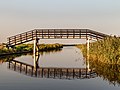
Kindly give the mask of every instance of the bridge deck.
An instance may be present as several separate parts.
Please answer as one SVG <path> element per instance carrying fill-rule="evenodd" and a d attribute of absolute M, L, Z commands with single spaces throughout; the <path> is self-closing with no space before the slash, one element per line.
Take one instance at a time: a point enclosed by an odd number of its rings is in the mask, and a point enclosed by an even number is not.
<path fill-rule="evenodd" d="M 37 29 L 30 31 L 16 35 L 8 38 L 8 42 L 7 43 L 8 47 L 10 47 L 21 44 L 27 42 L 34 40 L 35 38 L 40 39 L 86 39 L 88 37 L 95 39 L 102 39 L 107 36 L 108 36 L 108 35 L 94 31 L 87 29 Z"/>

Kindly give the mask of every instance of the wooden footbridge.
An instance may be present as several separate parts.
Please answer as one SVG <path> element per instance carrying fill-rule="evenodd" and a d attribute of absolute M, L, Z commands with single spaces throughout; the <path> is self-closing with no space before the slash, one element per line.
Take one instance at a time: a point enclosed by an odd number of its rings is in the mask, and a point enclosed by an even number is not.
<path fill-rule="evenodd" d="M 60 79 L 69 79 L 67 80 L 76 79 L 87 79 L 97 77 L 97 75 L 94 70 L 94 69 L 89 70 L 86 68 L 67 68 L 51 67 L 37 67 L 35 68 L 34 66 L 18 61 L 14 60 L 10 60 L 12 61 L 9 61 L 8 65 L 8 69 L 12 70 L 25 75 L 33 77 L 43 78 L 47 78 Z"/>
<path fill-rule="evenodd" d="M 7 47 L 13 47 L 13 46 L 28 42 L 36 39 L 38 40 L 41 39 L 87 39 L 89 36 L 89 38 L 99 40 L 97 39 L 102 39 L 107 36 L 108 36 L 108 35 L 98 32 L 87 29 L 35 29 L 33 30 L 19 34 L 14 36 L 8 37 L 7 43 Z"/>
<path fill-rule="evenodd" d="M 38 50 L 39 52 L 38 41 L 40 39 L 86 39 L 87 41 L 87 56 L 89 59 L 89 43 L 91 39 L 100 40 L 98 39 L 103 39 L 103 38 L 108 36 L 108 35 L 98 32 L 87 29 L 36 29 L 31 31 L 30 31 L 16 35 L 8 38 L 7 47 L 10 48 L 8 47 L 13 47 L 17 45 L 25 43 L 30 41 L 34 41 L 33 56 L 34 54 L 34 67 L 36 67 L 36 62 L 38 62 L 39 56 Z"/>

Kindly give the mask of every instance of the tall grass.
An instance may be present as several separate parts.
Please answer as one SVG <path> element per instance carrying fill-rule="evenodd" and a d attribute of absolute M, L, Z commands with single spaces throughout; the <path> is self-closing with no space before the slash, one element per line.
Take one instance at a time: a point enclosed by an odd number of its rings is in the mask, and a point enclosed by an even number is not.
<path fill-rule="evenodd" d="M 89 50 L 90 55 L 90 59 L 93 60 L 97 60 L 105 63 L 114 64 L 120 64 L 120 37 L 115 37 L 117 36 L 111 37 L 113 36 L 110 36 L 103 39 L 104 40 L 99 40 L 95 42 L 91 43 L 90 44 L 90 52 Z M 81 49 L 85 57 L 86 53 L 86 44 L 83 44 L 76 46 Z"/>

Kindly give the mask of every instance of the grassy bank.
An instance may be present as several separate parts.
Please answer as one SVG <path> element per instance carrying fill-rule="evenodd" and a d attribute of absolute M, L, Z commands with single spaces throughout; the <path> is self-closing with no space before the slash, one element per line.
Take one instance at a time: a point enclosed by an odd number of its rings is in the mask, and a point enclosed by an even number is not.
<path fill-rule="evenodd" d="M 92 43 L 90 43 L 90 49 L 89 54 L 90 52 L 90 60 L 98 60 L 98 61 L 110 64 L 120 64 L 120 38 L 119 37 L 115 37 L 114 35 L 114 37 L 110 36 L 111 37 L 107 37 L 102 40 L 97 41 Z M 86 44 L 83 44 L 76 46 L 81 49 L 83 53 L 84 56 L 86 56 Z"/>
<path fill-rule="evenodd" d="M 6 54 L 13 53 L 26 52 L 32 52 L 33 50 L 33 44 L 23 44 L 15 46 L 14 49 L 9 48 L 11 49 L 6 48 L 4 44 L 1 44 L 0 47 L 0 54 Z M 39 50 L 42 51 L 50 51 L 60 49 L 64 46 L 61 44 L 39 44 L 41 45 L 37 45 L 39 46 Z"/>

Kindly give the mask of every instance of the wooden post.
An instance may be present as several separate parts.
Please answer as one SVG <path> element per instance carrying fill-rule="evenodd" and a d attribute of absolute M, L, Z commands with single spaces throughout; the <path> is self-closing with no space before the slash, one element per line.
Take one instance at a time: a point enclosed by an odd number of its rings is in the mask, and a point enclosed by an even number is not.
<path fill-rule="evenodd" d="M 47 76 L 49 79 L 49 74 L 50 70 L 48 67 L 48 76 Z"/>
<path fill-rule="evenodd" d="M 81 40 L 81 30 L 79 30 L 79 37 Z"/>
<path fill-rule="evenodd" d="M 16 71 L 16 61 L 14 64 L 14 71 Z"/>
<path fill-rule="evenodd" d="M 34 40 L 34 43 L 33 53 L 34 59 L 34 69 L 36 70 L 38 67 L 38 65 L 39 53 L 38 40 L 36 37 Z"/>
<path fill-rule="evenodd" d="M 25 37 L 26 35 L 26 42 L 27 40 L 27 31 Z"/>
<path fill-rule="evenodd" d="M 68 78 L 69 72 L 67 68 L 66 71 L 66 78 Z"/>
<path fill-rule="evenodd" d="M 30 69 L 32 69 L 31 74 L 32 77 L 33 75 L 33 67 Z"/>
<path fill-rule="evenodd" d="M 89 47 L 90 39 L 91 38 L 87 37 L 87 56 L 89 56 Z"/>
<path fill-rule="evenodd" d="M 16 46 L 16 36 L 14 36 L 14 43 Z"/>
<path fill-rule="evenodd" d="M 67 28 L 67 39 L 68 37 L 68 33 L 69 33 Z"/>
<path fill-rule="evenodd" d="M 90 37 L 87 37 L 87 54 L 86 65 L 86 69 L 89 71 L 90 70 L 89 65 L 89 53 L 90 41 Z"/>
<path fill-rule="evenodd" d="M 44 72 L 44 68 L 42 68 L 41 73 L 41 77 L 43 77 Z"/>
<path fill-rule="evenodd" d="M 81 78 L 81 69 L 79 69 L 79 78 Z"/>
<path fill-rule="evenodd" d="M 22 70 L 22 63 L 20 63 L 20 74 Z"/>
<path fill-rule="evenodd" d="M 27 75 L 27 64 L 26 67 L 26 72 L 25 72 Z"/>
<path fill-rule="evenodd" d="M 48 31 L 48 38 L 50 38 L 49 33 L 49 28 Z"/>
<path fill-rule="evenodd" d="M 73 30 L 73 38 L 75 38 L 75 30 Z"/>
<path fill-rule="evenodd" d="M 60 80 L 62 76 L 62 69 L 60 69 Z"/>
<path fill-rule="evenodd" d="M 54 67 L 54 79 L 56 75 L 56 69 Z"/>
<path fill-rule="evenodd" d="M 55 28 L 54 31 L 54 38 L 56 38 L 55 32 Z"/>
<path fill-rule="evenodd" d="M 22 34 L 20 34 L 20 43 L 22 43 Z"/>
<path fill-rule="evenodd" d="M 73 68 L 73 79 L 75 76 L 75 72 Z"/>

